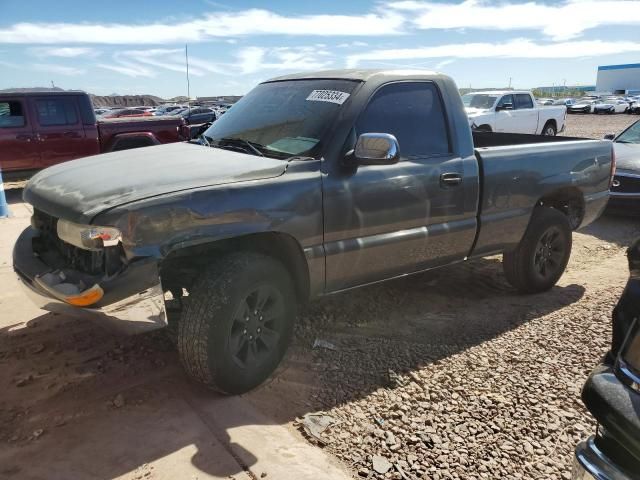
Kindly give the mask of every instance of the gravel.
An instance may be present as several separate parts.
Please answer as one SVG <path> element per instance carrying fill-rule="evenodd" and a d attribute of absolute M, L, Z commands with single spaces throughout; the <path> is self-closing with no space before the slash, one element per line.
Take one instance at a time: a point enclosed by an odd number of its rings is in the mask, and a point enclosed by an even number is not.
<path fill-rule="evenodd" d="M 327 411 L 338 421 L 325 436 L 330 451 L 358 472 L 368 471 L 368 478 L 469 479 L 493 478 L 552 479 L 568 478 L 571 456 L 576 443 L 593 432 L 595 425 L 580 402 L 579 391 L 588 373 L 607 348 L 609 316 L 619 290 L 614 288 L 583 297 L 580 302 L 532 320 L 489 341 L 465 348 L 461 345 L 431 344 L 418 341 L 361 337 L 333 357 L 323 359 L 335 375 L 327 374 L 322 382 L 330 388 L 324 393 L 333 397 L 342 390 L 354 399 L 337 405 Z M 361 396 L 363 386 L 358 379 L 384 369 L 391 362 L 402 372 L 395 381 Z M 377 363 L 363 365 L 360 350 L 375 350 Z M 442 357 L 422 367 L 407 369 L 419 359 Z M 401 467 L 393 472 L 391 465 Z"/>
<path fill-rule="evenodd" d="M 605 134 L 614 133 L 619 133 L 634 122 L 640 120 L 640 116 L 636 115 L 622 114 L 603 115 L 587 114 L 571 114 L 567 116 L 565 131 L 559 135 L 601 139 Z"/>

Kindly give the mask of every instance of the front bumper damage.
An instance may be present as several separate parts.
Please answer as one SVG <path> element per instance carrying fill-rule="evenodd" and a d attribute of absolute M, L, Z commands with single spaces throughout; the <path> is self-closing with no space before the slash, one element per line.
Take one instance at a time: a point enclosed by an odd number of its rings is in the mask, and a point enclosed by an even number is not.
<path fill-rule="evenodd" d="M 38 231 L 31 226 L 22 232 L 15 245 L 13 253 L 13 261 L 14 269 L 28 297 L 40 308 L 47 311 L 93 320 L 126 333 L 138 333 L 164 327 L 168 322 L 156 259 L 145 258 L 130 262 L 120 271 L 112 275 L 96 276 L 95 283 L 91 285 L 81 282 L 77 286 L 72 279 L 87 276 L 72 269 L 54 268 L 46 264 L 33 249 L 33 242 L 38 236 Z M 71 304 L 72 299 L 80 297 L 87 299 L 84 303 Z M 91 302 L 92 297 L 98 301 Z"/>

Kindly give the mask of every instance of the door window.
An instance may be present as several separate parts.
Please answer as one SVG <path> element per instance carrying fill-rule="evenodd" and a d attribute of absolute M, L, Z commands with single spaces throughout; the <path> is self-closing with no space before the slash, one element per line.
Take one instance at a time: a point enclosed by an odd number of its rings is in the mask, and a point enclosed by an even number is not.
<path fill-rule="evenodd" d="M 395 136 L 399 144 L 401 158 L 420 157 L 450 153 L 450 145 L 442 103 L 436 87 L 433 83 L 425 82 L 398 82 L 383 87 L 376 92 L 356 123 L 356 134 L 369 133 L 387 133 Z"/>
<path fill-rule="evenodd" d="M 23 127 L 25 124 L 25 120 L 22 103 L 19 101 L 15 101 L 11 100 L 7 101 L 0 100 L 0 128 L 8 128 Z"/>
<path fill-rule="evenodd" d="M 532 109 L 533 107 L 533 102 L 530 95 L 526 94 L 516 94 L 515 97 L 516 103 L 515 107 L 517 108 L 515 109 Z"/>
<path fill-rule="evenodd" d="M 504 95 L 500 100 L 496 106 L 496 110 L 499 107 L 503 109 L 513 109 L 514 107 L 514 102 L 513 95 Z"/>
<path fill-rule="evenodd" d="M 40 99 L 35 101 L 39 124 L 43 126 L 77 125 L 78 119 L 75 108 L 74 103 L 72 98 L 53 98 L 49 99 Z"/>

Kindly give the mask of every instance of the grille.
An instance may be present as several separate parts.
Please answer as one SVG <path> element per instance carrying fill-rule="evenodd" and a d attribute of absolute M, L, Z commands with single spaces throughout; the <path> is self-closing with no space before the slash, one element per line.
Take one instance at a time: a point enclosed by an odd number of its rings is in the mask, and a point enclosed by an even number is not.
<path fill-rule="evenodd" d="M 618 193 L 640 193 L 640 178 L 621 176 L 616 175 L 614 178 L 613 184 L 611 187 L 611 192 Z"/>
<path fill-rule="evenodd" d="M 46 264 L 55 269 L 70 268 L 91 275 L 96 275 L 104 272 L 105 268 L 104 251 L 90 251 L 78 248 L 63 241 L 57 236 L 57 218 L 35 209 L 32 219 L 32 225 L 39 231 L 39 235 L 33 239 L 33 249 L 41 258 Z"/>

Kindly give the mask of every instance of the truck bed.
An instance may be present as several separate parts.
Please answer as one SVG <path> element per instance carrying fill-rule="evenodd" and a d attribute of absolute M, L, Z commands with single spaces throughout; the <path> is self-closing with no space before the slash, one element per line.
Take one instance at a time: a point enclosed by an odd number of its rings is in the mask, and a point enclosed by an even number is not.
<path fill-rule="evenodd" d="M 478 208 L 479 233 L 472 256 L 482 256 L 505 250 L 518 243 L 524 234 L 536 202 L 532 202 L 532 198 L 541 198 L 556 194 L 569 198 L 573 195 L 584 199 L 580 224 L 585 225 L 596 219 L 606 205 L 612 165 L 612 144 L 608 141 L 568 137 L 558 137 L 505 133 L 473 132 L 475 152 L 479 164 L 481 189 Z"/>
<path fill-rule="evenodd" d="M 592 140 L 587 138 L 562 136 L 551 136 L 535 135 L 515 133 L 505 133 L 476 131 L 472 131 L 473 140 L 475 148 L 489 147 L 508 146 L 528 144 L 551 143 L 571 141 L 588 140 Z"/>

